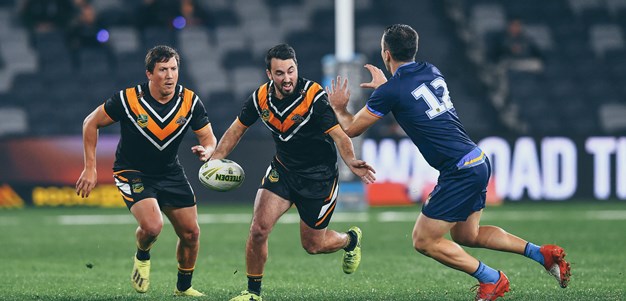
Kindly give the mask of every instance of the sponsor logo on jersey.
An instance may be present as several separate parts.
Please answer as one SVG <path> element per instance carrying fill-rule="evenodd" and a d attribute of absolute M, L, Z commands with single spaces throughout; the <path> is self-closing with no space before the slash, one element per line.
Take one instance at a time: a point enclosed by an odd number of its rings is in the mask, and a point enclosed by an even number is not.
<path fill-rule="evenodd" d="M 291 119 L 293 121 L 298 124 L 303 122 L 304 121 L 304 117 L 302 115 L 298 114 L 294 115 Z"/>
<path fill-rule="evenodd" d="M 270 116 L 270 111 L 268 109 L 264 109 L 263 111 L 262 109 L 261 116 L 262 120 L 267 121 L 269 120 Z"/>
<path fill-rule="evenodd" d="M 187 121 L 187 119 L 183 116 L 179 116 L 177 120 L 176 119 L 176 124 L 179 125 L 184 125 Z"/>
<path fill-rule="evenodd" d="M 276 169 L 272 169 L 269 174 L 268 177 L 268 179 L 271 181 L 269 182 L 275 183 L 279 181 L 279 174 L 277 170 Z"/>
<path fill-rule="evenodd" d="M 143 192 L 144 188 L 143 183 L 139 182 L 141 183 L 136 183 L 132 184 L 132 189 L 133 193 L 139 193 Z"/>
<path fill-rule="evenodd" d="M 148 115 L 144 114 L 139 114 L 137 117 L 137 124 L 142 128 L 146 128 L 148 124 Z"/>

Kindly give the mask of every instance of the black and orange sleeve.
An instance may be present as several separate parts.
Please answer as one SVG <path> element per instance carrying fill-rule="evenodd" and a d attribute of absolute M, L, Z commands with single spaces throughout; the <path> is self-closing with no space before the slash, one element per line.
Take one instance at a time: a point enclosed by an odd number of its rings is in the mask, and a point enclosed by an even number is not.
<path fill-rule="evenodd" d="M 120 92 L 118 92 L 105 101 L 103 107 L 105 113 L 113 120 L 117 122 L 121 120 L 125 114 L 125 111 L 122 102 L 123 101 L 120 96 Z"/>
<path fill-rule="evenodd" d="M 242 108 L 238 116 L 238 119 L 244 126 L 249 127 L 255 123 L 258 119 L 259 118 L 259 114 L 254 104 L 254 100 L 252 96 L 252 94 L 246 101 L 242 107 Z"/>

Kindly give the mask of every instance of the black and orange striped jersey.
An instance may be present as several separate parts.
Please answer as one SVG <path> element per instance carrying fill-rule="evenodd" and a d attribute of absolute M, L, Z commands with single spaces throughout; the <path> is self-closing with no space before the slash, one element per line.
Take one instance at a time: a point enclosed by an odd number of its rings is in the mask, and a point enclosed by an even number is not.
<path fill-rule="evenodd" d="M 335 143 L 327 133 L 339 125 L 336 117 L 328 102 L 324 89 L 318 83 L 299 77 L 295 91 L 300 91 L 283 99 L 275 98 L 273 81 L 265 83 L 252 93 L 244 105 L 238 119 L 244 126 L 249 127 L 260 118 L 265 125 L 270 129 L 276 145 L 276 158 L 289 170 L 308 178 L 317 179 L 325 179 L 333 177 L 337 172 L 337 155 Z"/>
<path fill-rule="evenodd" d="M 140 85 L 122 90 L 115 94 L 103 104 L 104 111 L 112 120 L 120 122 L 121 136 L 116 153 L 116 158 L 113 169 L 117 171 L 122 170 L 137 170 L 147 174 L 163 174 L 183 169 L 178 160 L 178 148 L 188 127 L 196 131 L 208 126 L 209 121 L 206 111 L 200 99 L 194 92 L 178 84 L 176 92 L 170 101 L 164 104 L 158 102 L 149 94 L 148 83 Z"/>

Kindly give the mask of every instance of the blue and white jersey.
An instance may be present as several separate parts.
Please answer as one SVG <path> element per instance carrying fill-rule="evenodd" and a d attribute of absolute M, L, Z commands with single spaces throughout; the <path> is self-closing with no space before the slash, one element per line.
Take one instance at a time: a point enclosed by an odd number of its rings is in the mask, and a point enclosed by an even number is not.
<path fill-rule="evenodd" d="M 366 105 L 369 113 L 381 118 L 391 111 L 399 124 L 418 148 L 428 163 L 437 170 L 444 171 L 454 166 L 471 164 L 483 159 L 484 155 L 480 150 L 477 158 L 463 158 L 477 147 L 467 134 L 457 115 L 452 103 L 446 83 L 442 74 L 434 65 L 426 62 L 413 62 L 400 66 L 392 77 L 384 84 L 378 87 L 371 95 Z"/>

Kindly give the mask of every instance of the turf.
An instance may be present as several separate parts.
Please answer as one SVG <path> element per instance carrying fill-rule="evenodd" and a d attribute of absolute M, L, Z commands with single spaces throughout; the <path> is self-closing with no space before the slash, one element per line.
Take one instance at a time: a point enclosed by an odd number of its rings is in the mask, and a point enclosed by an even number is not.
<path fill-rule="evenodd" d="M 152 252 L 151 288 L 147 294 L 135 294 L 129 283 L 135 226 L 126 209 L 65 208 L 28 208 L 19 210 L 0 210 L 0 300 L 181 300 L 172 296 L 176 279 L 175 245 L 176 239 L 170 224 L 166 225 Z M 354 275 L 346 275 L 341 272 L 341 253 L 310 256 L 300 246 L 298 226 L 294 223 L 279 223 L 270 237 L 270 256 L 266 267 L 263 288 L 263 300 L 472 300 L 474 293 L 469 290 L 475 283 L 474 279 L 463 273 L 447 268 L 412 249 L 411 232 L 419 207 L 371 208 L 359 217 L 362 221 L 340 222 L 337 214 L 330 228 L 345 230 L 352 224 L 360 225 L 364 232 L 362 265 Z M 538 264 L 518 255 L 475 249 L 467 250 L 492 267 L 505 271 L 511 281 L 511 292 L 502 300 L 626 300 L 625 254 L 626 203 L 589 202 L 509 204 L 487 208 L 482 224 L 495 224 L 537 244 L 556 243 L 565 247 L 572 265 L 572 280 L 569 288 L 563 290 Z M 198 210 L 213 217 L 228 217 L 234 214 L 240 218 L 201 224 L 201 249 L 193 281 L 194 287 L 208 295 L 204 300 L 227 300 L 246 288 L 244 248 L 252 206 L 203 206 Z M 108 224 L 74 225 L 63 224 L 64 216 L 109 215 Z M 392 211 L 391 222 L 384 218 L 389 216 Z M 96 217 L 86 217 L 96 222 Z"/>

